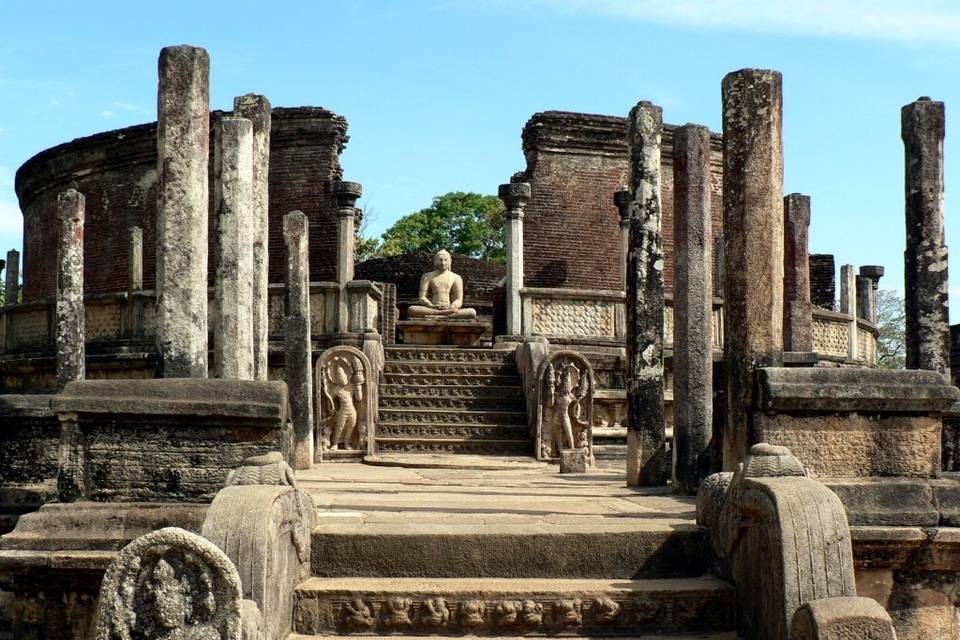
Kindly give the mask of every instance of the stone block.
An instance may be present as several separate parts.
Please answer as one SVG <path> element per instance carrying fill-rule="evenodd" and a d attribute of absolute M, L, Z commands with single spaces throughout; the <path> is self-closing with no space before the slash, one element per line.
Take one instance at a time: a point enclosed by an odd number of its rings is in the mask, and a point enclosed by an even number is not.
<path fill-rule="evenodd" d="M 939 497 L 929 480 L 909 478 L 850 478 L 846 479 L 824 479 L 823 483 L 839 497 L 844 506 L 851 526 L 935 526 L 940 522 Z M 950 495 L 950 491 L 945 488 L 943 493 Z"/>
<path fill-rule="evenodd" d="M 561 451 L 560 458 L 560 474 L 586 473 L 589 465 L 589 451 L 585 448 L 579 448 L 575 449 L 565 449 Z"/>
<path fill-rule="evenodd" d="M 862 597 L 835 597 L 809 601 L 797 610 L 792 619 L 790 635 L 791 640 L 849 640 L 853 638 L 862 638 L 872 640 L 896 640 L 897 636 L 894 631 L 890 615 L 874 599 Z"/>
<path fill-rule="evenodd" d="M 491 331 L 491 326 L 488 322 L 450 320 L 444 321 L 440 320 L 421 319 L 417 320 L 397 321 L 397 328 L 402 338 L 404 344 L 473 346 L 479 343 L 481 336 Z"/>

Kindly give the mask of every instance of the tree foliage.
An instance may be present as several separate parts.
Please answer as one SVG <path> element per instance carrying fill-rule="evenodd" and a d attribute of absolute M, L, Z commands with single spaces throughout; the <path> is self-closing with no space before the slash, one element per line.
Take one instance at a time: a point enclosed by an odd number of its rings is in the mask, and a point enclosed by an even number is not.
<path fill-rule="evenodd" d="M 877 327 L 879 332 L 877 347 L 877 365 L 883 368 L 894 369 L 901 369 L 905 367 L 905 313 L 903 297 L 895 290 L 879 289 L 877 300 Z"/>
<path fill-rule="evenodd" d="M 505 262 L 503 227 L 505 220 L 505 207 L 498 197 L 466 192 L 452 192 L 434 198 L 431 206 L 402 217 L 382 235 L 380 240 L 363 238 L 357 243 L 357 259 L 362 260 L 373 257 L 398 255 L 414 252 L 434 252 L 444 248 L 456 254 Z"/>

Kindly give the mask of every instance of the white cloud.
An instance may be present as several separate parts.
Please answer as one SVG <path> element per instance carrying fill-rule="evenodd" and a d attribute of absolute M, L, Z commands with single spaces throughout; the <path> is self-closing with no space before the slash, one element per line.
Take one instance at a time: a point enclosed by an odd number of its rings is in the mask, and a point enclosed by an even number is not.
<path fill-rule="evenodd" d="M 100 112 L 101 117 L 109 118 L 113 116 L 115 112 L 108 110 L 104 110 Z"/>
<path fill-rule="evenodd" d="M 905 41 L 935 41 L 956 46 L 960 41 L 960 4 L 953 0 L 826 0 L 664 0 L 520 0 L 530 6 L 551 8 L 565 12 L 598 14 L 646 22 L 707 28 L 731 29 L 756 32 L 837 37 L 850 37 Z"/>

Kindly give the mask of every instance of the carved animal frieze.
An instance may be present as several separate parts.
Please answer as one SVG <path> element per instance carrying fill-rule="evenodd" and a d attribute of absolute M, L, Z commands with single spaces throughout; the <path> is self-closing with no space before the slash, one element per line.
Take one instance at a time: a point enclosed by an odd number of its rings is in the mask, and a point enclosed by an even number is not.
<path fill-rule="evenodd" d="M 446 602 L 442 597 L 436 597 L 425 600 L 420 607 L 420 621 L 423 626 L 427 628 L 436 628 L 444 626 L 449 622 L 450 612 Z"/>
<path fill-rule="evenodd" d="M 362 599 L 358 598 L 351 601 L 344 602 L 341 606 L 340 613 L 341 622 L 343 626 L 347 631 L 356 632 L 369 630 L 375 627 L 375 619 L 371 613 L 371 609 Z"/>

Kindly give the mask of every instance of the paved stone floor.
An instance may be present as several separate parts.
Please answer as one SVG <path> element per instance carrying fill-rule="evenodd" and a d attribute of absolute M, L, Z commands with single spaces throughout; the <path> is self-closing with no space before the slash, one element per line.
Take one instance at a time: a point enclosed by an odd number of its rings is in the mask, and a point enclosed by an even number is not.
<path fill-rule="evenodd" d="M 416 459 L 427 466 L 449 468 L 417 468 L 349 463 L 316 464 L 311 470 L 297 472 L 298 482 L 310 492 L 318 508 L 320 525 L 338 523 L 402 525 L 414 527 L 445 525 L 451 527 L 486 525 L 531 527 L 562 524 L 566 527 L 589 527 L 593 530 L 634 530 L 638 527 L 665 527 L 691 523 L 695 518 L 695 498 L 672 496 L 668 489 L 630 489 L 625 487 L 624 472 L 610 469 L 593 469 L 587 474 L 560 475 L 556 466 L 544 465 L 529 459 L 502 458 L 503 468 L 495 470 L 482 468 L 491 459 L 462 455 L 440 456 L 428 454 Z"/>

